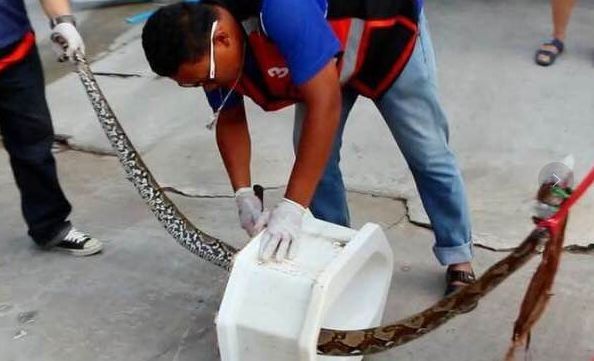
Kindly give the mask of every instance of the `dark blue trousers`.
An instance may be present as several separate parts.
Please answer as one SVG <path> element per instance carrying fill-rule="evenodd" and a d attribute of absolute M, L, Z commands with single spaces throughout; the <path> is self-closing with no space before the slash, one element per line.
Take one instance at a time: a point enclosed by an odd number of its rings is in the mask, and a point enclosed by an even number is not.
<path fill-rule="evenodd" d="M 65 197 L 58 181 L 55 160 L 51 152 L 54 135 L 51 119 L 46 100 L 43 72 L 37 49 L 35 46 L 22 61 L 7 68 L 0 72 L 0 130 L 4 145 L 9 154 L 11 167 L 21 196 L 21 209 L 29 229 L 29 234 L 37 244 L 44 247 L 66 228 L 70 226 L 66 220 L 71 211 L 71 206 Z M 8 53 L 10 48 L 0 49 L 0 56 Z"/>

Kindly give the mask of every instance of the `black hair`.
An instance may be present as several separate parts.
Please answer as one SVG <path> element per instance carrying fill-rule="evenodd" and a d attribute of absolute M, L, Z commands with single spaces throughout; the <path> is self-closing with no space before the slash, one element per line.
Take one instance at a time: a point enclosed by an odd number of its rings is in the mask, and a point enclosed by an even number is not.
<path fill-rule="evenodd" d="M 203 4 L 182 2 L 163 7 L 156 11 L 148 20 L 144 26 L 142 34 L 142 45 L 147 59 L 152 70 L 159 75 L 169 77 L 176 74 L 181 64 L 190 61 L 197 61 L 208 53 L 210 46 L 210 33 L 213 22 L 219 17 L 213 6 Z"/>

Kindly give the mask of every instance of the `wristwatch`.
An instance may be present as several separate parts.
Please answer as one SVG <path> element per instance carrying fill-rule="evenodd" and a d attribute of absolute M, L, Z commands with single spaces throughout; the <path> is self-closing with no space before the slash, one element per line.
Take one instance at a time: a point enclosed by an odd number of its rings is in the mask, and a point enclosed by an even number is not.
<path fill-rule="evenodd" d="M 76 26 L 76 20 L 74 16 L 72 15 L 62 15 L 51 19 L 50 22 L 50 28 L 52 29 L 56 26 L 61 23 L 70 23 L 75 26 Z"/>

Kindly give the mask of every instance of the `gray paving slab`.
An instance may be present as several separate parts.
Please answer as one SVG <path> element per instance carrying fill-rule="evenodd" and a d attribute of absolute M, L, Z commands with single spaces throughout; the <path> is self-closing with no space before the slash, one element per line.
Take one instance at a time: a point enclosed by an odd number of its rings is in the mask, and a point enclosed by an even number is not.
<path fill-rule="evenodd" d="M 594 85 L 587 76 L 594 70 L 592 38 L 594 31 L 591 20 L 594 15 L 592 4 L 582 2 L 576 8 L 570 26 L 567 42 L 567 52 L 551 69 L 533 65 L 534 49 L 550 34 L 549 7 L 545 1 L 477 1 L 431 2 L 428 11 L 439 63 L 441 95 L 451 120 L 451 138 L 465 175 L 477 237 L 494 246 L 506 247 L 514 243 L 524 231 L 516 220 L 528 211 L 538 172 L 548 162 L 559 160 L 571 152 L 576 158 L 575 176 L 579 180 L 594 163 L 594 121 Z M 574 212 L 568 232 L 568 242 L 573 243 L 592 243 L 594 232 L 592 218 L 594 195 L 592 191 Z"/>

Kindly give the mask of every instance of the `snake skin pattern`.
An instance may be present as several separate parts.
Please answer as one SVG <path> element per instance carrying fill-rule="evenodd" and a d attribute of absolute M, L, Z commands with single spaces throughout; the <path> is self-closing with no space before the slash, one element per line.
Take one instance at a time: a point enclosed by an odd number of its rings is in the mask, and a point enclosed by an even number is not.
<path fill-rule="evenodd" d="M 77 69 L 80 79 L 89 98 L 99 121 L 111 145 L 116 152 L 125 172 L 127 180 L 131 181 L 152 212 L 167 231 L 179 244 L 194 254 L 228 271 L 232 267 L 233 258 L 237 250 L 216 238 L 209 235 L 196 228 L 179 210 L 161 189 L 154 177 L 148 169 L 126 134 L 101 91 L 85 58 L 80 54 L 76 54 Z"/>
<path fill-rule="evenodd" d="M 318 355 L 355 356 L 378 353 L 399 346 L 423 336 L 456 316 L 467 312 L 474 307 L 477 302 L 537 254 L 550 239 L 549 229 L 537 227 L 516 250 L 490 268 L 474 283 L 441 300 L 431 307 L 391 325 L 352 331 L 321 329 L 317 347 Z M 125 171 L 127 179 L 131 181 L 156 217 L 179 244 L 198 256 L 227 270 L 231 268 L 236 249 L 196 228 L 177 208 L 164 193 L 132 145 L 103 95 L 84 57 L 78 53 L 76 60 L 79 76 L 100 122 Z"/>
<path fill-rule="evenodd" d="M 318 342 L 318 354 L 338 356 L 354 356 L 374 354 L 399 346 L 416 339 L 430 332 L 456 316 L 467 312 L 482 298 L 537 254 L 538 249 L 549 240 L 549 233 L 547 229 L 537 227 L 516 250 L 490 268 L 474 283 L 441 300 L 426 310 L 391 325 L 355 331 L 326 330 L 322 328 Z"/>
<path fill-rule="evenodd" d="M 541 253 L 543 249 L 564 236 L 565 228 L 553 238 L 548 227 L 539 226 L 539 218 L 533 218 L 537 226 L 523 242 L 509 255 L 492 266 L 474 283 L 441 300 L 431 307 L 392 325 L 356 331 L 322 330 L 318 342 L 318 354 L 341 356 L 356 355 L 366 355 L 385 351 L 416 339 L 430 332 L 454 317 L 473 309 L 476 303 L 537 254 Z M 563 197 L 555 194 L 551 185 L 547 183 L 540 187 L 536 198 L 540 203 L 557 207 L 564 201 Z M 537 273 L 532 278 L 541 281 L 542 276 Z M 547 263 L 547 258 L 543 258 L 540 264 Z M 566 214 L 564 221 L 568 218 Z"/>

